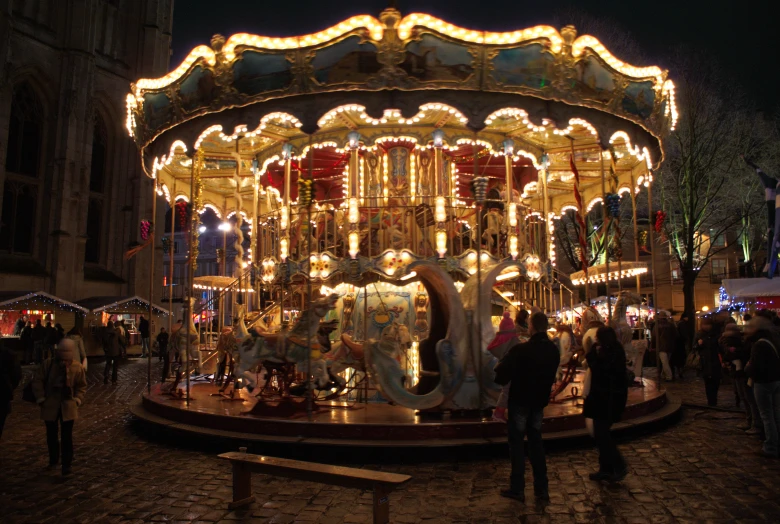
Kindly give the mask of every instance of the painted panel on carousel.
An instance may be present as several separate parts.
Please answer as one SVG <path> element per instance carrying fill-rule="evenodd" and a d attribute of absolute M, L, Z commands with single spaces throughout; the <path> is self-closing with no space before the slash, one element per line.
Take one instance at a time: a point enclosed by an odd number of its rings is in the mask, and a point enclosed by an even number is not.
<path fill-rule="evenodd" d="M 409 192 L 409 168 L 410 152 L 408 148 L 404 147 L 396 147 L 388 150 L 389 167 L 388 170 L 388 187 L 390 196 L 406 196 Z"/>
<path fill-rule="evenodd" d="M 377 48 L 372 42 L 361 42 L 360 36 L 351 36 L 333 45 L 317 50 L 312 61 L 312 65 L 314 72 L 314 79 L 319 85 L 353 83 L 364 83 L 382 68 L 376 58 Z"/>
<path fill-rule="evenodd" d="M 623 110 L 629 113 L 640 117 L 646 119 L 650 117 L 654 108 L 655 98 L 655 93 L 652 81 L 644 82 L 629 82 L 624 92 L 622 103 Z"/>
<path fill-rule="evenodd" d="M 272 257 L 266 257 L 262 262 L 262 267 L 261 278 L 264 282 L 269 283 L 274 281 L 278 275 L 279 267 L 278 261 Z"/>
<path fill-rule="evenodd" d="M 207 107 L 217 98 L 219 90 L 215 83 L 213 73 L 199 65 L 193 68 L 191 72 L 182 82 L 179 89 L 179 98 L 182 109 L 186 112 L 192 112 L 198 109 Z"/>
<path fill-rule="evenodd" d="M 407 250 L 398 251 L 392 250 L 387 250 L 375 261 L 375 266 L 378 271 L 390 277 L 403 275 L 406 271 L 406 267 L 412 262 L 418 259 L 411 251 Z"/>
<path fill-rule="evenodd" d="M 148 128 L 153 129 L 157 129 L 165 125 L 171 121 L 173 112 L 171 101 L 165 93 L 161 92 L 144 93 L 144 116 Z"/>
<path fill-rule="evenodd" d="M 477 271 L 477 253 L 475 250 L 471 249 L 461 255 L 455 259 L 460 269 L 468 275 L 474 275 Z M 483 270 L 493 266 L 498 263 L 498 259 L 494 256 L 486 252 L 481 252 L 481 267 Z"/>
<path fill-rule="evenodd" d="M 464 82 L 474 74 L 473 58 L 467 47 L 455 43 L 449 42 L 429 34 L 425 34 L 420 40 L 412 42 L 406 47 L 406 55 L 401 67 L 410 76 L 423 82 L 434 81 Z"/>
<path fill-rule="evenodd" d="M 534 44 L 516 48 L 498 50 L 492 61 L 493 65 L 491 76 L 493 80 L 503 85 L 525 86 L 535 89 L 541 89 L 549 85 L 553 70 L 554 57 L 540 44 Z"/>
<path fill-rule="evenodd" d="M 412 292 L 406 290 L 396 291 L 396 290 L 372 292 L 369 287 L 368 296 L 368 304 L 367 311 L 365 306 L 366 294 L 361 291 L 356 298 L 353 319 L 354 339 L 359 340 L 380 339 L 383 330 L 395 322 L 407 326 L 413 324 Z"/>
<path fill-rule="evenodd" d="M 322 253 L 313 253 L 309 258 L 309 274 L 310 278 L 318 279 L 327 279 L 340 269 L 340 259 L 327 252 Z"/>
<path fill-rule="evenodd" d="M 264 92 L 285 89 L 291 84 L 292 78 L 291 65 L 284 54 L 274 53 L 261 53 L 253 51 L 245 51 L 233 65 L 234 77 L 234 86 L 239 92 L 249 95 L 254 95 Z"/>
<path fill-rule="evenodd" d="M 594 56 L 590 55 L 577 62 L 576 68 L 577 72 L 575 82 L 580 92 L 584 97 L 606 103 L 610 101 L 614 90 L 616 86 L 615 75 Z"/>

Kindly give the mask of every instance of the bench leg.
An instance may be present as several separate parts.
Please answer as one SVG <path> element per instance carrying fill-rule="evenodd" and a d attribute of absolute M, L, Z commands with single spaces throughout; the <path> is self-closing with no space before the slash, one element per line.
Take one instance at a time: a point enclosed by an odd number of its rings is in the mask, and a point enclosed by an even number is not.
<path fill-rule="evenodd" d="M 233 476 L 233 501 L 228 506 L 230 510 L 250 504 L 256 500 L 252 495 L 251 478 L 251 471 L 243 464 L 234 461 L 232 470 Z"/>
<path fill-rule="evenodd" d="M 390 490 L 381 485 L 375 485 L 373 489 L 373 524 L 390 524 L 389 511 L 389 496 Z"/>

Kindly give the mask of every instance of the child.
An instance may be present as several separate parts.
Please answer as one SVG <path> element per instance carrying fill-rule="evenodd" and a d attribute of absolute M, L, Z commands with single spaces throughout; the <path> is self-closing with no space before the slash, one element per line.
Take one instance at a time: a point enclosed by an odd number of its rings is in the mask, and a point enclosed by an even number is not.
<path fill-rule="evenodd" d="M 514 346 L 521 342 L 518 338 L 515 324 L 511 318 L 509 312 L 504 312 L 503 317 L 499 325 L 499 330 L 495 337 L 488 347 L 488 351 L 500 361 L 507 352 Z M 507 418 L 506 414 L 510 384 L 508 382 L 502 389 L 493 414 L 493 420 L 501 422 L 506 422 Z"/>

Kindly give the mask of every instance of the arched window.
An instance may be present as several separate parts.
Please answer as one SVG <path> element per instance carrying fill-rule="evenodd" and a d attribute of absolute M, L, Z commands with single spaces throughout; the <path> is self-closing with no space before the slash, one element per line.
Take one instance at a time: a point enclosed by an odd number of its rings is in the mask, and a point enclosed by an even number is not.
<path fill-rule="evenodd" d="M 6 172 L 36 177 L 38 176 L 39 158 L 41 147 L 43 122 L 41 106 L 38 98 L 32 88 L 26 83 L 22 83 L 14 90 L 9 124 L 8 143 L 6 162 Z"/>
<path fill-rule="evenodd" d="M 93 134 L 90 175 L 90 192 L 94 192 L 103 193 L 105 185 L 105 177 L 107 169 L 107 132 L 105 124 L 100 115 L 96 115 Z"/>
<path fill-rule="evenodd" d="M 41 160 L 43 132 L 43 111 L 39 98 L 29 84 L 21 83 L 14 89 L 10 112 L 6 158 L 6 175 L 3 187 L 3 197 L 2 214 L 0 218 L 0 251 L 24 254 L 33 254 L 36 228 L 36 217 L 39 187 L 39 167 L 43 164 Z"/>

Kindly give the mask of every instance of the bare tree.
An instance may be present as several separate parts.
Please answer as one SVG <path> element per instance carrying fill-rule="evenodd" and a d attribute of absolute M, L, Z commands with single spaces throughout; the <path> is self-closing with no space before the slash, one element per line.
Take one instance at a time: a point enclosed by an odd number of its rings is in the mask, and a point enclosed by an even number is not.
<path fill-rule="evenodd" d="M 721 77 L 715 67 L 701 56 L 681 51 L 675 55 L 673 73 L 681 116 L 676 129 L 665 141 L 665 160 L 657 174 L 661 208 L 666 215 L 661 229 L 682 272 L 685 312 L 691 316 L 695 311 L 694 286 L 701 269 L 716 255 L 727 248 L 723 242 L 715 242 L 729 233 L 736 233 L 751 254 L 750 242 L 756 222 L 761 220 L 762 199 L 756 177 L 750 173 L 740 158 L 742 154 L 759 159 L 765 158 L 776 142 L 775 134 L 759 114 L 751 111 L 732 81 Z"/>

